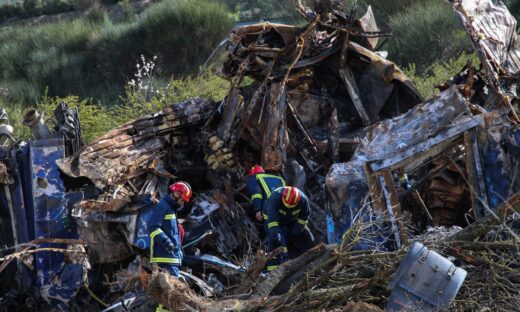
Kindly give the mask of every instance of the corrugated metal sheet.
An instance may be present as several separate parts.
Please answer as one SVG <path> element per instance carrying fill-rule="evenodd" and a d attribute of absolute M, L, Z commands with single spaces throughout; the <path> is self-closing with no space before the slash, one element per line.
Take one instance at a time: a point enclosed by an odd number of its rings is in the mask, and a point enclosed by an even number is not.
<path fill-rule="evenodd" d="M 468 33 L 477 52 L 483 63 L 490 62 L 495 76 L 495 80 L 499 79 L 500 69 L 510 74 L 517 74 L 520 70 L 520 47 L 516 32 L 517 23 L 506 7 L 501 1 L 495 4 L 490 0 L 463 0 L 454 3 L 454 7 Z"/>

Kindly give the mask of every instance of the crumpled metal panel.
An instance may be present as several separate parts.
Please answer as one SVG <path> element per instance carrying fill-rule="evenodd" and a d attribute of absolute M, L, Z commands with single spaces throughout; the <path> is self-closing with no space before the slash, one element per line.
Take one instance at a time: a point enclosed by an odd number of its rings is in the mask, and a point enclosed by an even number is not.
<path fill-rule="evenodd" d="M 461 20 L 469 35 L 476 50 L 484 64 L 489 64 L 491 68 L 486 68 L 493 79 L 493 83 L 498 87 L 497 83 L 500 75 L 504 70 L 511 74 L 516 74 L 520 69 L 520 44 L 517 37 L 516 30 L 516 20 L 510 13 L 504 3 L 500 1 L 495 4 L 490 0 L 461 0 L 452 2 L 455 10 Z"/>
<path fill-rule="evenodd" d="M 354 42 L 350 42 L 348 46 L 348 53 L 352 59 L 348 64 L 355 69 L 354 75 L 359 91 L 360 98 L 364 106 L 371 121 L 377 121 L 386 118 L 400 115 L 416 105 L 422 102 L 422 98 L 416 87 L 396 64 L 365 48 Z"/>
<path fill-rule="evenodd" d="M 457 120 L 474 127 L 473 123 L 479 123 L 480 119 L 472 120 L 468 123 L 464 118 L 460 118 L 468 109 L 467 103 L 455 87 L 441 93 L 441 95 L 423 104 L 416 106 L 405 114 L 376 124 L 368 128 L 368 132 L 361 142 L 350 162 L 335 164 L 329 170 L 326 181 L 326 188 L 330 204 L 330 214 L 334 222 L 336 241 L 357 221 L 362 223 L 381 219 L 377 211 L 372 213 L 370 209 L 371 204 L 367 201 L 369 190 L 365 167 L 367 162 L 390 158 L 397 155 L 402 155 L 403 151 L 416 150 L 414 154 L 419 154 L 432 147 L 427 145 L 421 148 L 423 142 L 427 142 L 433 138 L 432 144 L 440 144 L 443 140 L 442 132 L 449 134 L 450 127 L 456 130 L 455 134 L 460 134 L 466 128 L 456 129 Z M 366 247 L 379 246 L 388 236 L 384 231 L 368 228 L 367 237 L 372 235 L 372 241 L 376 244 L 367 244 Z M 376 197 L 380 194 L 371 194 Z"/>
<path fill-rule="evenodd" d="M 133 255 L 132 245 L 141 249 L 149 249 L 149 231 L 147 226 L 149 214 L 153 208 L 154 204 L 150 193 L 119 200 L 108 201 L 94 200 L 87 200 L 77 203 L 72 211 L 72 215 L 78 225 L 80 238 L 89 245 L 89 254 L 93 263 L 107 263 L 121 260 Z"/>
<path fill-rule="evenodd" d="M 255 226 L 247 216 L 243 209 L 234 203 L 230 203 L 224 193 L 214 192 L 210 196 L 204 195 L 196 199 L 193 209 L 183 225 L 187 232 L 185 241 L 189 241 L 202 235 L 209 230 L 214 234 L 197 243 L 201 250 L 216 252 L 218 254 L 226 257 L 236 253 L 244 252 L 250 246 L 259 243 L 259 233 Z"/>
<path fill-rule="evenodd" d="M 388 158 L 421 142 L 439 132 L 450 125 L 456 118 L 468 110 L 468 107 L 465 100 L 455 86 L 443 92 L 437 97 L 427 102 L 416 107 L 404 114 L 394 118 L 377 123 L 370 127 L 366 136 L 361 140 L 361 144 L 352 158 L 353 161 L 358 160 L 367 160 L 371 161 L 375 160 Z"/>
<path fill-rule="evenodd" d="M 365 224 L 374 223 L 361 231 L 361 236 L 358 243 L 352 248 L 360 250 L 374 249 L 383 250 L 388 249 L 385 245 L 387 238 L 391 235 L 388 230 L 381 226 L 381 222 L 385 220 L 384 216 L 381 212 L 376 210 L 370 205 L 368 195 L 368 186 L 365 173 L 363 169 L 363 164 L 359 162 L 344 163 L 334 164 L 327 175 L 326 186 L 330 208 L 328 212 L 330 219 L 327 225 L 329 243 L 341 243 L 343 234 L 355 224 L 367 223 Z"/>
<path fill-rule="evenodd" d="M 35 216 L 34 221 L 35 236 L 39 239 L 56 238 L 77 239 L 78 235 L 72 224 L 72 220 L 68 219 L 69 214 L 68 209 L 74 202 L 82 199 L 82 193 L 65 194 L 65 189 L 56 161 L 64 157 L 65 150 L 63 144 L 63 138 L 55 139 L 41 140 L 30 143 L 30 155 L 32 175 L 32 190 Z M 37 273 L 36 285 L 40 288 L 40 293 L 45 300 L 62 310 L 66 310 L 66 303 L 76 295 L 80 288 L 83 274 L 83 266 L 66 264 L 64 253 L 50 252 L 36 252 L 35 266 Z M 46 243 L 38 245 L 40 248 L 49 247 L 64 248 L 61 244 Z"/>
<path fill-rule="evenodd" d="M 40 293 L 43 298 L 53 306 L 57 307 L 61 311 L 68 311 L 68 307 L 67 302 L 75 298 L 82 286 L 84 273 L 84 264 L 75 264 L 71 263 L 67 264 L 63 263 L 62 267 L 53 278 L 52 280 L 40 288 Z"/>
<path fill-rule="evenodd" d="M 137 212 L 129 213 L 114 213 L 98 211 L 88 211 L 75 207 L 72 214 L 76 221 L 80 238 L 87 243 L 89 247 L 89 254 L 90 258 L 93 263 L 108 263 L 122 260 L 132 255 L 131 243 L 133 239 L 133 233 L 138 216 Z"/>
<path fill-rule="evenodd" d="M 170 106 L 151 116 L 146 116 L 112 130 L 83 147 L 79 152 L 58 162 L 60 169 L 70 177 L 87 177 L 100 189 L 124 184 L 128 179 L 144 174 L 153 161 L 164 156 L 169 145 L 169 137 L 173 132 L 207 120 L 213 111 L 215 103 L 209 100 L 197 98 Z"/>
<path fill-rule="evenodd" d="M 152 215 L 154 205 L 152 201 L 150 195 L 141 199 L 140 201 L 143 205 L 143 208 L 140 209 L 136 224 L 135 232 L 133 240 L 133 245 L 141 249 L 150 249 L 150 233 L 149 229 L 148 224 Z"/>

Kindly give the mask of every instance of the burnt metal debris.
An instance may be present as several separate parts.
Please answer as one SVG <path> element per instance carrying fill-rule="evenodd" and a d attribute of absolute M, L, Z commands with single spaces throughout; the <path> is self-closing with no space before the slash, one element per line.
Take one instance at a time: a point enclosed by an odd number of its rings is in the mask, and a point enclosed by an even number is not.
<path fill-rule="evenodd" d="M 433 310 L 448 307 L 455 310 L 514 310 L 520 306 L 518 253 L 520 136 L 518 116 L 520 53 L 515 20 L 504 5 L 490 1 L 449 1 L 471 40 L 482 65 L 479 69 L 469 62 L 455 77 L 439 87 L 439 96 L 424 100 L 409 78 L 378 49 L 381 39 L 391 33 L 378 27 L 371 9 L 356 20 L 357 6 L 344 13 L 339 1 L 315 0 L 312 8 L 298 2 L 297 10 L 307 22 L 302 26 L 261 23 L 232 30 L 222 48 L 227 57 L 219 73 L 231 81 L 229 93 L 220 103 L 198 98 L 168 106 L 161 111 L 121 126 L 86 144 L 82 141 L 79 113 L 60 103 L 54 113 L 55 126 L 49 130 L 41 113 L 32 109 L 24 117 L 24 124 L 31 129 L 34 139 L 26 143 L 15 139 L 5 110 L 0 115 L 0 245 L 1 308 L 23 307 L 28 310 L 144 311 L 160 304 L 171 310 L 240 311 L 332 310 L 338 307 L 371 311 L 398 310 L 407 305 Z M 288 183 L 305 190 L 311 202 L 310 229 L 322 244 L 289 261 L 265 277 L 260 274 L 269 257 L 262 249 L 263 225 L 255 221 L 246 190 L 246 168 L 259 163 L 267 170 L 284 176 Z M 196 192 L 195 200 L 178 215 L 186 231 L 182 274 L 187 283 L 172 278 L 149 263 L 147 216 L 157 200 L 166 193 L 167 184 L 177 179 L 188 180 Z M 427 278 L 430 284 L 423 286 L 420 278 Z"/>

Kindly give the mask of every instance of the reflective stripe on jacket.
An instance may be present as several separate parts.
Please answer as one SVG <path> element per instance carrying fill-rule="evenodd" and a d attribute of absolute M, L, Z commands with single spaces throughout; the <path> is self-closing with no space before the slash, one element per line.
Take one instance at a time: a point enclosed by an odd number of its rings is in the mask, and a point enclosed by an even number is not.
<path fill-rule="evenodd" d="M 151 262 L 176 265 L 180 266 L 182 261 L 182 253 L 176 214 L 175 214 L 179 206 L 169 195 L 165 195 L 161 200 L 153 209 L 152 215 L 150 219 L 150 258 Z M 171 243 L 174 247 L 174 252 L 168 251 L 166 246 Z"/>
<path fill-rule="evenodd" d="M 260 173 L 255 175 L 248 178 L 248 185 L 247 185 L 249 194 L 250 194 L 253 205 L 253 209 L 255 213 L 261 211 L 265 201 L 268 199 L 274 190 L 280 187 L 285 186 L 285 181 L 280 177 L 275 175 Z"/>

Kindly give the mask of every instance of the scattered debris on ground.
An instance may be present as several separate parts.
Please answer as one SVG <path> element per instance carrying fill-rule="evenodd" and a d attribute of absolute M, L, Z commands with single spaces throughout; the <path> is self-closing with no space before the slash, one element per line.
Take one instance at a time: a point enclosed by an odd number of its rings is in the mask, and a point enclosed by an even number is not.
<path fill-rule="evenodd" d="M 370 7 L 363 17 L 355 20 L 357 6 L 344 13 L 337 1 L 315 0 L 312 9 L 299 3 L 298 10 L 308 23 L 301 27 L 264 23 L 233 29 L 223 47 L 227 57 L 220 74 L 232 81 L 228 96 L 219 103 L 199 98 L 170 106 L 157 113 L 125 124 L 86 144 L 82 141 L 79 114 L 62 103 L 54 113 L 55 126 L 49 129 L 39 111 L 28 111 L 23 121 L 31 130 L 35 139 L 27 143 L 15 140 L 5 114 L 0 115 L 0 241 L 3 247 L 0 262 L 0 301 L 3 310 L 23 307 L 27 310 L 149 311 L 159 304 L 172 311 L 282 311 L 311 310 L 324 311 L 439 310 L 517 310 L 520 305 L 520 221 L 519 208 L 520 122 L 517 115 L 520 54 L 515 21 L 501 2 L 463 0 L 450 2 L 468 34 L 481 63 L 480 69 L 469 63 L 454 78 L 439 87 L 440 95 L 424 100 L 407 76 L 379 50 L 380 39 L 392 33 L 378 27 Z M 321 244 L 286 262 L 265 277 L 262 272 L 270 256 L 263 249 L 264 226 L 255 220 L 246 188 L 246 169 L 260 163 L 266 170 L 282 175 L 289 184 L 304 190 L 311 201 L 312 210 L 309 227 Z M 190 181 L 196 197 L 178 217 L 186 230 L 182 276 L 186 283 L 161 271 L 149 262 L 149 233 L 145 216 L 174 180 Z"/>

